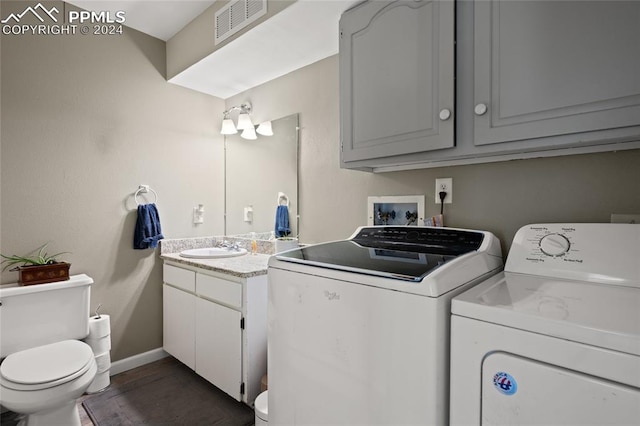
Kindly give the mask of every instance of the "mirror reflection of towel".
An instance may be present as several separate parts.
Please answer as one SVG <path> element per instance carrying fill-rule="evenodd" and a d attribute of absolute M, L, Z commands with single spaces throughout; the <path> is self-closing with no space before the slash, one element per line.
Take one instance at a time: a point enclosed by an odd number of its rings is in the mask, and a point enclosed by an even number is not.
<path fill-rule="evenodd" d="M 138 205 L 137 210 L 137 219 L 134 234 L 134 241 L 133 243 L 134 249 L 141 249 L 156 248 L 159 240 L 165 238 L 162 234 L 158 210 L 155 203 Z"/>
<path fill-rule="evenodd" d="M 288 236 L 291 231 L 289 224 L 289 215 L 288 206 L 284 205 L 277 206 L 275 221 L 275 237 L 281 237 Z"/>

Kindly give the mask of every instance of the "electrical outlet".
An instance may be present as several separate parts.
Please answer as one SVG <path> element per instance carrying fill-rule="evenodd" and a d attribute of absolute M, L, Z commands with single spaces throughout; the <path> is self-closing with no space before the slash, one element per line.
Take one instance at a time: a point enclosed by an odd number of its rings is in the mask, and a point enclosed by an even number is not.
<path fill-rule="evenodd" d="M 452 204 L 452 178 L 437 178 L 435 186 L 435 204 L 441 204 L 441 201 L 439 195 L 440 192 L 443 191 L 447 193 L 444 200 L 444 204 Z"/>

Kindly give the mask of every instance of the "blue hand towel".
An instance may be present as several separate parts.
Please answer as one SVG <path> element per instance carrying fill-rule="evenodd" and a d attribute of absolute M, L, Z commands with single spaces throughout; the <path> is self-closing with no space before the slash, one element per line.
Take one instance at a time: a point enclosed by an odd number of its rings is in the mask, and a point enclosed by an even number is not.
<path fill-rule="evenodd" d="M 156 204 L 152 203 L 150 204 L 138 205 L 137 212 L 137 219 L 134 234 L 134 249 L 139 249 L 156 248 L 159 240 L 165 238 L 162 234 L 159 216 Z"/>
<path fill-rule="evenodd" d="M 283 237 L 289 235 L 291 231 L 289 224 L 289 215 L 288 206 L 284 205 L 279 205 L 276 210 L 275 225 L 275 237 Z"/>

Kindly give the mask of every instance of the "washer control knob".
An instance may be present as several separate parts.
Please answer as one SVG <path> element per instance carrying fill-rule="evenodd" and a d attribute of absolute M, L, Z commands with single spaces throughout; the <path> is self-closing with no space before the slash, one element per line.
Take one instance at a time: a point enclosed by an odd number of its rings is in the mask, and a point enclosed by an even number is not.
<path fill-rule="evenodd" d="M 542 252 L 547 255 L 556 257 L 561 256 L 568 252 L 570 247 L 570 243 L 568 239 L 564 236 L 560 234 L 549 234 L 541 238 L 539 242 L 539 246 Z"/>

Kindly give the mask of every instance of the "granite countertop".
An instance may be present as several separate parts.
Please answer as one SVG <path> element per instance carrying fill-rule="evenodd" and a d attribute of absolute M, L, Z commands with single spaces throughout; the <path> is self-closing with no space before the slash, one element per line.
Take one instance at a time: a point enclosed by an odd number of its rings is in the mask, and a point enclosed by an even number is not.
<path fill-rule="evenodd" d="M 242 278 L 248 278 L 267 274 L 267 266 L 270 255 L 264 254 L 254 254 L 248 253 L 241 256 L 216 259 L 207 259 L 185 258 L 180 256 L 179 253 L 166 253 L 159 256 L 164 260 L 212 271 L 230 275 Z"/>

